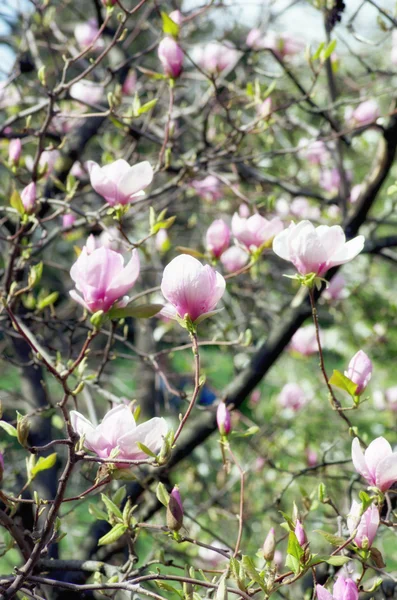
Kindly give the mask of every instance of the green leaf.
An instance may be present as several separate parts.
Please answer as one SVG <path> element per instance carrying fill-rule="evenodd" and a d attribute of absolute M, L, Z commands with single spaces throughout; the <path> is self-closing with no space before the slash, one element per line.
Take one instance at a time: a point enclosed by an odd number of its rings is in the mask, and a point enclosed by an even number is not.
<path fill-rule="evenodd" d="M 57 300 L 59 296 L 59 292 L 53 292 L 37 303 L 37 308 L 38 310 L 42 310 L 47 307 L 54 304 Z"/>
<path fill-rule="evenodd" d="M 108 521 L 108 515 L 103 511 L 93 504 L 90 504 L 88 508 L 89 513 L 98 520 L 101 520 Z"/>
<path fill-rule="evenodd" d="M 156 586 L 160 589 L 165 590 L 172 593 L 176 594 L 181 597 L 182 597 L 181 593 L 175 588 L 166 582 L 162 581 L 155 581 Z"/>
<path fill-rule="evenodd" d="M 156 491 L 156 496 L 160 503 L 167 507 L 169 502 L 169 494 L 167 490 L 162 482 L 159 482 Z"/>
<path fill-rule="evenodd" d="M 316 51 L 312 56 L 312 60 L 317 60 L 321 57 L 320 56 L 325 44 L 323 43 L 325 42 L 321 42 L 318 47 Z"/>
<path fill-rule="evenodd" d="M 155 98 L 142 105 L 138 110 L 138 116 L 147 112 L 155 106 L 158 100 L 159 99 Z"/>
<path fill-rule="evenodd" d="M 15 437 L 17 437 L 17 429 L 9 423 L 5 421 L 1 420 L 0 421 L 0 427 L 4 430 L 5 430 L 8 435 Z"/>
<path fill-rule="evenodd" d="M 98 540 L 98 546 L 101 546 L 113 543 L 116 541 L 126 532 L 127 528 L 124 524 L 118 523 L 106 534 Z"/>
<path fill-rule="evenodd" d="M 11 207 L 15 209 L 20 215 L 24 215 L 25 213 L 25 209 L 23 205 L 21 197 L 18 191 L 14 190 L 11 195 L 10 199 L 10 203 Z"/>
<path fill-rule="evenodd" d="M 343 374 L 337 370 L 333 370 L 333 374 L 329 380 L 329 384 L 333 385 L 347 392 L 352 398 L 356 397 L 357 384 L 356 384 Z"/>
<path fill-rule="evenodd" d="M 323 537 L 331 544 L 337 547 L 340 546 L 345 543 L 346 540 L 342 537 L 331 534 L 325 531 L 319 530 L 315 530 L 314 533 L 318 533 Z"/>
<path fill-rule="evenodd" d="M 39 283 L 41 279 L 43 271 L 43 264 L 44 263 L 40 262 L 35 265 L 32 266 L 29 273 L 28 280 L 29 287 L 33 287 Z"/>
<path fill-rule="evenodd" d="M 286 567 L 290 569 L 296 574 L 300 571 L 300 561 L 296 558 L 293 556 L 289 554 L 287 554 L 286 561 L 285 563 Z"/>
<path fill-rule="evenodd" d="M 304 551 L 300 545 L 298 541 L 297 537 L 294 531 L 290 531 L 289 534 L 288 542 L 287 553 L 294 557 L 299 561 L 303 555 Z"/>
<path fill-rule="evenodd" d="M 147 446 L 140 442 L 137 442 L 137 446 L 146 454 L 151 457 L 156 458 L 157 456 L 154 452 L 147 447 Z"/>
<path fill-rule="evenodd" d="M 193 249 L 187 248 L 188 247 L 177 246 L 175 250 L 184 254 L 187 254 L 196 258 L 203 258 L 204 256 L 205 255 Z"/>
<path fill-rule="evenodd" d="M 51 468 L 55 465 L 57 457 L 57 453 L 53 453 L 45 457 L 40 457 L 35 465 L 31 470 L 31 474 L 32 478 L 36 476 L 39 472 L 50 469 Z"/>
<path fill-rule="evenodd" d="M 118 507 L 110 498 L 105 495 L 105 494 L 101 493 L 101 498 L 105 505 L 108 512 L 109 517 L 113 515 L 121 519 L 123 518 L 121 510 Z"/>
<path fill-rule="evenodd" d="M 126 495 L 126 485 L 122 486 L 117 490 L 113 496 L 113 502 L 117 505 L 119 506 L 124 499 Z"/>
<path fill-rule="evenodd" d="M 324 50 L 322 53 L 322 58 L 323 60 L 327 60 L 331 55 L 335 49 L 337 44 L 337 40 L 335 39 L 333 40 L 332 40 Z"/>
<path fill-rule="evenodd" d="M 119 319 L 128 317 L 143 318 L 150 318 L 156 315 L 164 306 L 160 304 L 142 304 L 144 305 L 129 306 L 122 308 L 115 308 L 109 311 L 108 315 L 110 319 Z"/>
<path fill-rule="evenodd" d="M 363 490 L 359 492 L 359 497 L 363 505 L 362 514 L 363 514 L 372 503 L 372 498 Z"/>
<path fill-rule="evenodd" d="M 232 432 L 232 434 L 228 437 L 233 438 L 242 438 L 249 437 L 258 433 L 259 429 L 259 427 L 255 425 L 253 425 L 244 432 Z"/>
<path fill-rule="evenodd" d="M 295 527 L 293 522 L 291 518 L 287 514 L 282 511 L 279 511 L 285 520 L 289 530 L 292 531 L 294 531 Z"/>
<path fill-rule="evenodd" d="M 226 571 L 221 577 L 219 581 L 217 591 L 215 596 L 215 600 L 228 600 L 227 583 L 228 572 Z"/>
<path fill-rule="evenodd" d="M 168 15 L 168 14 L 162 11 L 161 10 L 161 14 L 163 25 L 163 30 L 164 34 L 173 36 L 174 38 L 178 37 L 179 31 L 180 30 L 179 25 L 172 20 Z"/>
<path fill-rule="evenodd" d="M 264 586 L 264 582 L 263 579 L 258 572 L 255 566 L 253 559 L 247 555 L 243 555 L 241 562 L 245 572 L 249 578 L 259 585 L 263 590 Z"/>
<path fill-rule="evenodd" d="M 339 556 L 329 556 L 331 557 L 324 561 L 333 566 L 342 566 L 351 560 L 351 558 L 347 556 L 343 556 L 337 555 Z"/>

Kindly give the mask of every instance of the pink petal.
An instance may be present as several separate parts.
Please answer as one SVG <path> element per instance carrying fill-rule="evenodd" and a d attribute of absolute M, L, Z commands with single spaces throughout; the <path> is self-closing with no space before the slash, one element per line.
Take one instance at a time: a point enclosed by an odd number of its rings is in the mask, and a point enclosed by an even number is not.
<path fill-rule="evenodd" d="M 381 491 L 385 491 L 391 487 L 391 485 L 397 481 L 397 453 L 394 453 L 382 459 L 377 465 L 375 475 L 377 488 L 378 486 Z"/>
<path fill-rule="evenodd" d="M 328 267 L 330 267 L 344 264 L 350 261 L 358 255 L 363 249 L 365 240 L 364 236 L 360 235 L 355 238 L 347 242 L 344 247 L 334 254 L 329 262 Z"/>
<path fill-rule="evenodd" d="M 316 592 L 318 600 L 333 600 L 333 597 L 331 593 L 324 587 L 318 584 L 316 586 Z"/>
<path fill-rule="evenodd" d="M 152 182 L 153 176 L 153 170 L 151 165 L 148 161 L 144 161 L 129 168 L 128 172 L 125 173 L 118 184 L 119 192 L 126 197 L 130 198 L 148 186 Z"/>
<path fill-rule="evenodd" d="M 127 264 L 119 273 L 115 273 L 116 276 L 112 279 L 107 291 L 109 297 L 113 297 L 117 299 L 125 295 L 135 284 L 140 272 L 140 263 L 138 251 L 135 248 L 132 252 L 130 261 Z"/>
<path fill-rule="evenodd" d="M 366 465 L 369 472 L 374 483 L 375 483 L 376 479 L 376 472 L 378 464 L 385 458 L 392 455 L 392 449 L 389 443 L 386 439 L 382 437 L 378 437 L 370 443 L 364 454 L 365 458 Z"/>
<path fill-rule="evenodd" d="M 374 482 L 367 467 L 366 461 L 360 445 L 359 438 L 355 437 L 352 443 L 352 458 L 353 464 L 357 472 L 363 476 L 368 482 L 374 484 Z"/>

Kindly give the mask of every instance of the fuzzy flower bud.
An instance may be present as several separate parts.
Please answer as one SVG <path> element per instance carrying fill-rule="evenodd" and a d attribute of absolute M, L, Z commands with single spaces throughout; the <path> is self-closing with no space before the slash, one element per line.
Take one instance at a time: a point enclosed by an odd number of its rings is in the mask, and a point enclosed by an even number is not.
<path fill-rule="evenodd" d="M 368 356 L 360 349 L 353 357 L 350 362 L 347 371 L 345 371 L 345 376 L 347 377 L 357 385 L 356 395 L 361 395 L 364 391 L 372 377 L 372 363 Z"/>
<path fill-rule="evenodd" d="M 16 166 L 18 165 L 21 156 L 22 148 L 21 140 L 18 138 L 11 140 L 9 146 L 9 161 L 11 165 Z"/>
<path fill-rule="evenodd" d="M 22 190 L 21 195 L 21 199 L 25 210 L 29 215 L 33 211 L 36 200 L 36 186 L 35 182 L 32 182 Z"/>
<path fill-rule="evenodd" d="M 231 416 L 230 412 L 227 407 L 225 402 L 220 402 L 218 406 L 216 415 L 217 423 L 219 431 L 222 436 L 226 436 L 230 433 L 231 429 Z"/>
<path fill-rule="evenodd" d="M 295 534 L 300 545 L 301 546 L 303 546 L 308 542 L 306 534 L 304 529 L 299 519 L 296 520 L 295 530 Z"/>
<path fill-rule="evenodd" d="M 160 43 L 158 49 L 158 56 L 162 65 L 165 75 L 173 79 L 177 79 L 180 75 L 182 71 L 184 55 L 182 50 L 176 41 L 170 37 L 165 37 Z"/>
<path fill-rule="evenodd" d="M 183 518 L 184 514 L 182 502 L 179 490 L 175 485 L 170 495 L 169 502 L 167 508 L 167 527 L 172 531 L 176 532 L 180 530 L 183 524 Z"/>
<path fill-rule="evenodd" d="M 72 227 L 76 220 L 76 216 L 74 214 L 70 213 L 67 213 L 62 216 L 62 225 L 64 229 L 68 229 Z"/>
<path fill-rule="evenodd" d="M 263 545 L 263 555 L 265 560 L 269 562 L 273 560 L 275 552 L 276 545 L 275 532 L 274 528 L 271 528 L 267 536 Z"/>

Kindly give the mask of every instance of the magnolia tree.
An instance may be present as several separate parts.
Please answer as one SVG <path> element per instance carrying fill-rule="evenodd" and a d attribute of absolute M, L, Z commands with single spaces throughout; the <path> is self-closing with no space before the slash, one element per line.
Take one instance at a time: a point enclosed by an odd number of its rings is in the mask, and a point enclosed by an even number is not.
<path fill-rule="evenodd" d="M 15 55 L 14 68 L 1 82 L 1 305 L 2 411 L 0 425 L 0 599 L 102 598 L 211 599 L 300 598 L 326 600 L 397 597 L 396 526 L 397 453 L 393 453 L 397 384 L 393 361 L 396 355 L 395 212 L 397 187 L 393 173 L 397 141 L 394 90 L 397 61 L 396 14 L 382 0 L 346 3 L 336 0 L 258 3 L 255 28 L 249 28 L 250 7 L 213 0 L 187 4 L 149 0 L 32 0 L 20 11 L 11 3 L 9 44 Z"/>

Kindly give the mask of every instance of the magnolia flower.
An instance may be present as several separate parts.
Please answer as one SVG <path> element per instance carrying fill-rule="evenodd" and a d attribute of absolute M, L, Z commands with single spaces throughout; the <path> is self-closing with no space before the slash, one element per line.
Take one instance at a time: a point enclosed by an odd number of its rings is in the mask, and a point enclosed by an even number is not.
<path fill-rule="evenodd" d="M 221 183 L 219 179 L 212 175 L 209 175 L 202 180 L 193 180 L 190 185 L 195 189 L 196 193 L 200 196 L 205 200 L 209 201 L 214 202 L 220 199 L 223 195 L 221 187 L 222 187 Z"/>
<path fill-rule="evenodd" d="M 325 143 L 320 140 L 316 140 L 312 142 L 307 145 L 308 139 L 302 139 L 299 144 L 302 148 L 302 153 L 305 158 L 312 164 L 319 165 L 325 163 L 329 156 L 329 153 Z"/>
<path fill-rule="evenodd" d="M 326 191 L 330 193 L 336 193 L 338 190 L 340 185 L 341 179 L 339 171 L 336 167 L 332 169 L 325 169 L 321 171 L 320 176 L 320 180 L 319 182 L 321 187 Z"/>
<path fill-rule="evenodd" d="M 232 46 L 228 43 L 210 42 L 201 51 L 199 61 L 198 61 L 204 70 L 210 73 L 216 74 L 225 71 L 230 71 L 236 64 L 240 57 L 240 53 Z"/>
<path fill-rule="evenodd" d="M 163 418 L 155 417 L 141 424 L 137 425 L 130 408 L 125 405 L 119 405 L 107 412 L 100 425 L 95 427 L 91 422 L 80 413 L 74 410 L 70 411 L 70 420 L 72 428 L 80 437 L 84 437 L 84 446 L 101 458 L 115 458 L 119 460 L 140 460 L 148 457 L 138 446 L 137 442 L 142 443 L 154 453 L 157 453 L 160 449 L 168 429 L 166 422 Z"/>
<path fill-rule="evenodd" d="M 331 280 L 328 286 L 323 293 L 323 298 L 329 301 L 335 301 L 343 299 L 348 296 L 348 292 L 345 287 L 346 285 L 346 281 L 342 274 L 337 273 Z"/>
<path fill-rule="evenodd" d="M 283 408 L 287 408 L 291 409 L 296 412 L 300 410 L 307 402 L 307 399 L 305 393 L 299 385 L 295 383 L 287 383 L 282 389 L 278 397 L 278 401 L 279 405 Z"/>
<path fill-rule="evenodd" d="M 80 80 L 72 85 L 70 89 L 70 95 L 72 99 L 85 104 L 92 105 L 96 105 L 100 103 L 104 96 L 104 88 L 97 83 L 85 80 Z"/>
<path fill-rule="evenodd" d="M 220 258 L 222 264 L 227 272 L 232 273 L 237 271 L 244 267 L 248 262 L 249 258 L 249 254 L 244 250 L 237 246 L 232 246 L 223 252 Z"/>
<path fill-rule="evenodd" d="M 307 275 L 311 273 L 321 277 L 332 267 L 347 263 L 357 256 L 363 249 L 365 238 L 361 235 L 347 242 L 342 228 L 336 225 L 331 227 L 323 225 L 316 227 L 309 221 L 305 220 L 297 224 L 293 223 L 273 239 L 273 251 L 284 260 L 291 261 L 301 275 Z"/>
<path fill-rule="evenodd" d="M 120 159 L 101 168 L 95 161 L 87 161 L 86 166 L 90 176 L 91 184 L 95 191 L 104 198 L 111 206 L 128 204 L 145 195 L 144 189 L 152 182 L 153 176 L 153 169 L 148 161 L 144 161 L 135 165 L 131 166 L 123 159 Z"/>
<path fill-rule="evenodd" d="M 19 138 L 15 138 L 10 141 L 8 151 L 8 155 L 10 164 L 14 165 L 18 165 L 21 155 L 22 151 L 22 146 L 21 141 Z"/>
<path fill-rule="evenodd" d="M 221 219 L 216 219 L 210 226 L 207 231 L 206 236 L 206 248 L 215 258 L 219 258 L 222 254 L 228 247 L 230 242 L 230 230 L 226 222 Z"/>
<path fill-rule="evenodd" d="M 62 225 L 64 229 L 69 229 L 72 227 L 76 220 L 76 216 L 74 214 L 70 213 L 67 213 L 62 216 Z"/>
<path fill-rule="evenodd" d="M 204 266 L 196 259 L 189 255 L 183 254 L 173 259 L 165 268 L 161 284 L 161 290 L 165 298 L 172 306 L 166 309 L 166 316 L 173 318 L 178 317 L 182 319 L 187 315 L 193 322 L 213 311 L 224 293 L 226 285 L 224 278 L 209 265 Z"/>
<path fill-rule="evenodd" d="M 254 49 L 255 50 L 263 49 L 264 47 L 264 36 L 260 29 L 256 28 L 252 28 L 249 32 L 246 39 L 246 45 L 250 48 Z"/>
<path fill-rule="evenodd" d="M 184 55 L 182 50 L 176 41 L 171 37 L 166 36 L 160 43 L 158 47 L 158 56 L 162 65 L 165 75 L 173 79 L 178 78 L 182 72 Z"/>
<path fill-rule="evenodd" d="M 361 504 L 353 500 L 350 512 L 347 518 L 347 524 L 350 535 L 352 535 L 357 528 L 357 532 L 354 541 L 360 548 L 365 547 L 370 548 L 375 538 L 380 521 L 379 510 L 373 503 L 361 516 Z"/>
<path fill-rule="evenodd" d="M 58 150 L 54 149 L 55 150 L 46 150 L 42 152 L 38 163 L 41 171 L 46 170 L 46 177 L 54 170 L 56 162 L 57 162 L 61 155 Z M 25 159 L 25 165 L 28 170 L 31 171 L 33 170 L 34 160 L 32 156 L 27 156 Z"/>
<path fill-rule="evenodd" d="M 353 580 L 349 579 L 345 579 L 342 575 L 340 575 L 334 585 L 332 595 L 324 586 L 317 584 L 316 587 L 316 591 L 318 600 L 359 600 L 359 594 L 358 589 L 356 584 Z"/>
<path fill-rule="evenodd" d="M 174 487 L 170 494 L 167 509 L 167 516 L 166 514 L 168 528 L 172 531 L 179 531 L 183 524 L 184 511 L 181 497 L 178 486 L 174 486 Z"/>
<path fill-rule="evenodd" d="M 397 32 L 394 28 L 392 34 L 392 42 L 391 57 L 391 61 L 394 66 L 396 66 L 397 64 Z"/>
<path fill-rule="evenodd" d="M 231 224 L 234 237 L 250 251 L 254 251 L 263 246 L 269 244 L 276 235 L 283 230 L 284 226 L 280 218 L 278 217 L 268 220 L 258 214 L 255 214 L 248 218 L 243 218 L 238 215 L 238 213 L 234 213 Z"/>
<path fill-rule="evenodd" d="M 352 458 L 353 464 L 357 472 L 372 486 L 377 488 L 383 492 L 387 491 L 397 480 L 397 453 L 393 453 L 389 443 L 384 437 L 379 437 L 372 441 L 363 454 L 361 449 L 359 440 L 356 436 L 352 443 Z"/>
<path fill-rule="evenodd" d="M 353 357 L 350 362 L 347 371 L 345 371 L 345 376 L 347 377 L 356 384 L 357 384 L 356 395 L 361 395 L 367 386 L 372 376 L 372 363 L 368 356 L 360 349 Z"/>
<path fill-rule="evenodd" d="M 74 35 L 76 40 L 80 47 L 85 48 L 92 45 L 99 32 L 98 24 L 95 18 L 91 18 L 86 22 L 77 24 L 74 30 Z M 100 38 L 95 41 L 94 49 L 101 50 L 104 46 L 104 41 Z"/>
<path fill-rule="evenodd" d="M 85 246 L 77 260 L 72 267 L 70 273 L 72 279 L 75 283 L 76 290 L 70 291 L 71 297 L 77 302 L 93 313 L 100 310 L 107 312 L 115 302 L 123 298 L 124 303 L 128 301 L 124 296 L 134 285 L 139 275 L 140 265 L 137 250 L 133 250 L 129 263 L 125 266 L 123 257 L 117 252 L 105 247 L 91 250 Z M 82 293 L 81 297 L 77 292 Z"/>
<path fill-rule="evenodd" d="M 36 200 L 36 186 L 35 182 L 31 182 L 22 190 L 21 195 L 21 199 L 25 210 L 28 214 L 32 212 L 34 208 Z"/>
<path fill-rule="evenodd" d="M 229 410 L 227 407 L 225 402 L 221 401 L 218 405 L 216 416 L 217 423 L 219 432 L 222 436 L 226 436 L 230 433 L 231 429 L 231 415 Z"/>
<path fill-rule="evenodd" d="M 379 107 L 376 101 L 372 99 L 360 103 L 354 110 L 347 108 L 345 115 L 346 120 L 353 126 L 362 126 L 367 125 L 373 122 L 378 118 L 380 114 Z"/>
<path fill-rule="evenodd" d="M 307 465 L 310 467 L 317 465 L 318 461 L 318 457 L 317 453 L 314 449 L 308 448 L 306 448 L 305 451 Z"/>
<path fill-rule="evenodd" d="M 318 352 L 318 346 L 316 336 L 316 330 L 314 324 L 309 325 L 305 326 L 298 329 L 291 339 L 290 348 L 294 351 L 304 356 L 308 356 L 317 352 Z"/>
<path fill-rule="evenodd" d="M 281 33 L 281 34 L 269 31 L 263 39 L 261 43 L 261 47 L 270 49 L 279 57 L 283 59 L 288 56 L 292 56 L 300 52 L 304 47 L 304 43 L 300 40 L 288 33 Z"/>

